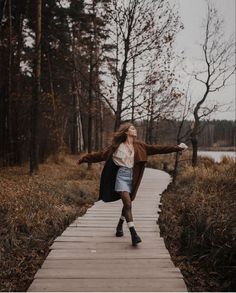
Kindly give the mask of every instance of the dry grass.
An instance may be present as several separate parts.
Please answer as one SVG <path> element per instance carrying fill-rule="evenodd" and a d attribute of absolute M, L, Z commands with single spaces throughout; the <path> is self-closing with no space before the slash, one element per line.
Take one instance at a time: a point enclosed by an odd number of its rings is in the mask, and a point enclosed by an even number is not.
<path fill-rule="evenodd" d="M 61 156 L 54 158 L 50 158 L 47 164 L 41 165 L 39 175 L 32 177 L 28 176 L 28 165 L 21 168 L 17 167 L 0 170 L 0 198 L 1 202 L 0 211 L 0 264 L 1 268 L 0 277 L 0 291 L 26 291 L 30 284 L 36 272 L 43 262 L 54 239 L 79 215 L 83 215 L 96 199 L 98 192 L 98 187 L 101 165 L 97 164 L 88 172 L 86 164 L 76 166 L 77 158 L 72 156 Z M 181 158 L 180 168 L 181 173 L 175 186 L 170 186 L 162 197 L 163 207 L 159 222 L 162 234 L 173 260 L 180 268 L 184 276 L 190 291 L 236 291 L 236 228 L 235 213 L 236 207 L 235 196 L 236 184 L 235 163 L 225 157 L 220 164 L 214 164 L 213 160 L 206 158 L 202 158 L 198 167 L 194 169 L 189 166 L 189 154 L 184 154 Z M 167 169 L 172 171 L 174 162 L 174 154 L 153 157 L 148 166 L 163 168 L 163 164 L 167 162 Z"/>
<path fill-rule="evenodd" d="M 76 164 L 77 158 L 72 156 L 63 156 L 54 163 L 52 157 L 47 164 L 40 165 L 40 171 L 39 175 L 32 177 L 28 175 L 28 166 L 21 167 L 13 167 L 0 170 L 0 199 L 1 203 L 0 210 L 0 264 L 1 268 L 0 277 L 0 291 L 26 291 L 32 280 L 34 275 L 44 260 L 54 239 L 63 232 L 63 231 L 76 217 L 85 213 L 88 207 L 92 205 L 98 195 L 99 169 L 94 165 L 93 169 L 88 172 L 86 164 L 78 166 Z"/>
<path fill-rule="evenodd" d="M 170 173 L 172 173 L 173 169 L 174 169 L 175 159 L 176 153 L 172 153 L 168 154 L 163 154 L 155 156 L 152 156 L 148 157 L 147 167 L 158 169 L 166 171 Z M 184 153 L 179 157 L 179 169 L 180 171 L 190 164 L 191 160 L 191 153 L 188 151 Z"/>
<path fill-rule="evenodd" d="M 235 217 L 236 203 L 235 199 L 236 193 L 236 175 L 235 162 L 231 159 L 225 158 L 218 164 L 207 158 L 203 158 L 195 169 L 190 166 L 185 165 L 179 177 L 175 186 L 171 185 L 169 187 L 162 197 L 163 209 L 159 221 L 161 231 L 167 246 L 175 263 L 180 267 L 188 286 L 189 291 L 235 291 L 236 287 L 236 222 Z"/>

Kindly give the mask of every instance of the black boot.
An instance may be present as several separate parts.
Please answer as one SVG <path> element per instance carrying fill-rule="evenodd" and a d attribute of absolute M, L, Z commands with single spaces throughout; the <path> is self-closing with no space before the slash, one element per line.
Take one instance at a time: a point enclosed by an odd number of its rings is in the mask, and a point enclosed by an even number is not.
<path fill-rule="evenodd" d="M 116 228 L 116 237 L 122 237 L 124 235 L 123 230 L 123 226 L 124 220 L 120 219 Z"/>
<path fill-rule="evenodd" d="M 131 234 L 132 245 L 135 246 L 139 243 L 142 242 L 141 238 L 139 237 L 134 227 L 130 227 L 129 229 Z"/>

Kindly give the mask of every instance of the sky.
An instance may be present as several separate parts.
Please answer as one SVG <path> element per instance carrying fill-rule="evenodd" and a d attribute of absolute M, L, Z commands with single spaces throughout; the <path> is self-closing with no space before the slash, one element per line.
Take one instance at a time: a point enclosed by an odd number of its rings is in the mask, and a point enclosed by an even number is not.
<path fill-rule="evenodd" d="M 203 29 L 201 28 L 203 20 L 206 14 L 207 9 L 206 0 L 169 0 L 171 4 L 175 4 L 176 8 L 179 12 L 184 28 L 177 36 L 176 45 L 176 50 L 179 52 L 184 51 L 184 55 L 186 59 L 185 63 L 188 69 L 193 68 L 195 62 L 196 65 L 196 60 L 201 58 L 201 50 L 200 43 L 203 38 Z M 236 80 L 234 74 L 229 81 L 230 85 L 216 93 L 212 93 L 209 97 L 209 103 L 214 104 L 217 102 L 222 105 L 227 105 L 224 107 L 220 108 L 220 111 L 211 115 L 211 119 L 219 119 L 236 120 L 236 105 L 235 88 Z M 235 38 L 235 28 L 236 24 L 235 19 L 235 0 L 212 0 L 220 15 L 224 20 L 225 35 L 228 36 L 233 34 Z M 204 91 L 204 85 L 195 81 L 193 84 L 191 91 L 194 101 L 197 101 Z M 188 80 L 188 76 L 183 75 L 183 85 Z M 229 106 L 229 110 L 225 111 Z"/>

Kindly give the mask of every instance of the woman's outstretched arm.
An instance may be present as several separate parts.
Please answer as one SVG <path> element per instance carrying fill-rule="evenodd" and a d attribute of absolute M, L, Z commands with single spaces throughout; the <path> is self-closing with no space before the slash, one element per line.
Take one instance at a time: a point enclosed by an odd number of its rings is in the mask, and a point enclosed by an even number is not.
<path fill-rule="evenodd" d="M 77 163 L 79 164 L 84 163 L 95 163 L 105 161 L 108 157 L 110 149 L 110 147 L 107 147 L 102 150 L 97 152 L 87 153 L 87 154 L 82 156 Z"/>
<path fill-rule="evenodd" d="M 188 148 L 185 144 L 175 145 L 164 145 L 152 144 L 154 145 L 144 143 L 144 146 L 146 150 L 147 154 L 147 155 L 164 154 L 175 152 L 182 151 L 186 150 Z"/>

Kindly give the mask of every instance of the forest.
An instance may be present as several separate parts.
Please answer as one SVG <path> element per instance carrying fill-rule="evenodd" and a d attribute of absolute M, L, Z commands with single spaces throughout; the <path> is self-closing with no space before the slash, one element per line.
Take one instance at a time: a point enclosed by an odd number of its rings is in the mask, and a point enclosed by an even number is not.
<path fill-rule="evenodd" d="M 213 48 L 209 53 L 208 69 L 209 75 L 205 82 L 206 92 L 196 105 L 190 104 L 191 97 L 180 81 L 177 66 L 180 61 L 174 50 L 174 44 L 177 34 L 184 28 L 176 9 L 166 1 L 133 1 L 127 2 L 108 0 L 61 0 L 31 1 L 1 0 L 0 31 L 0 166 L 20 165 L 29 160 L 31 175 L 38 169 L 38 164 L 43 162 L 52 154 L 63 152 L 77 154 L 84 150 L 89 152 L 102 148 L 108 143 L 111 132 L 116 130 L 122 121 L 133 121 L 138 128 L 140 138 L 152 143 L 178 142 L 180 138 L 186 142 L 192 143 L 193 149 L 197 149 L 197 137 L 201 146 L 231 146 L 235 144 L 235 123 L 228 121 L 209 121 L 208 115 L 217 109 L 217 104 L 212 108 L 204 107 L 200 116 L 199 111 L 209 92 L 213 92 L 220 89 L 236 69 L 229 64 L 232 57 L 232 45 L 224 48 L 220 51 Z M 208 30 L 213 29 L 216 11 L 212 10 L 213 15 L 208 16 Z M 221 45 L 212 39 L 212 34 L 206 35 L 205 42 Z M 223 58 L 212 57 L 212 53 L 217 54 Z"/>

